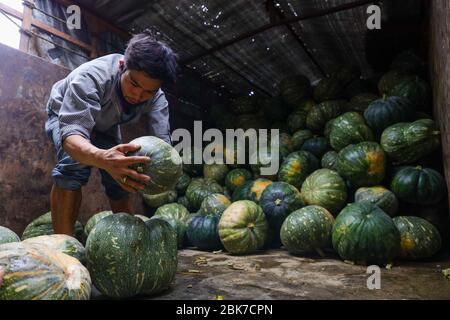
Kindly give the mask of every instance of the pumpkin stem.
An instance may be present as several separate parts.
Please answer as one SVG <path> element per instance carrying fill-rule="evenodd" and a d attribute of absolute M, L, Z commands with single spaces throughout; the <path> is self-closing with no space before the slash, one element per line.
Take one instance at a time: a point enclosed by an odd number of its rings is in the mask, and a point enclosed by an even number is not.
<path fill-rule="evenodd" d="M 420 166 L 416 166 L 416 169 L 421 170 L 422 170 L 422 166 L 418 165 Z"/>
<path fill-rule="evenodd" d="M 253 230 L 255 226 L 254 223 L 250 223 L 246 226 L 250 229 Z"/>
<path fill-rule="evenodd" d="M 278 206 L 282 203 L 282 200 L 280 199 L 276 199 L 275 201 L 275 205 Z"/>
<path fill-rule="evenodd" d="M 315 248 L 316 252 L 323 258 L 325 257 L 325 254 L 322 249 L 319 248 Z"/>

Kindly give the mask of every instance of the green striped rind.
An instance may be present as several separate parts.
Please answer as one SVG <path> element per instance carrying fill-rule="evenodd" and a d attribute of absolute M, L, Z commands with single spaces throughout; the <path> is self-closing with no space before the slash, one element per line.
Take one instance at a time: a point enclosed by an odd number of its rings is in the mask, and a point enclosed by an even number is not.
<path fill-rule="evenodd" d="M 366 124 L 363 117 L 359 113 L 355 112 L 348 112 L 339 116 L 332 121 L 329 137 L 331 147 L 338 151 L 351 144 L 354 144 L 365 141 L 374 141 L 374 136 L 372 130 Z"/>
<path fill-rule="evenodd" d="M 242 187 L 237 188 L 233 193 L 232 200 L 234 202 L 240 200 L 249 200 L 258 203 L 262 194 L 266 187 L 273 183 L 273 181 L 267 179 L 261 178 L 245 183 Z"/>
<path fill-rule="evenodd" d="M 345 182 L 337 172 L 329 169 L 320 169 L 317 170 L 307 177 L 302 186 L 301 193 L 306 203 L 310 205 L 316 205 L 321 206 L 336 215 L 342 207 L 346 204 L 347 198 L 347 188 Z"/>
<path fill-rule="evenodd" d="M 279 141 L 279 148 L 280 158 L 283 159 L 287 156 L 292 152 L 294 151 L 293 147 L 292 138 L 289 134 L 285 133 L 280 133 L 278 143 Z"/>
<path fill-rule="evenodd" d="M 409 123 L 399 123 L 386 128 L 383 132 L 381 138 L 381 146 L 392 161 L 393 164 L 406 164 L 414 162 L 425 156 L 435 150 L 440 146 L 440 133 L 434 121 L 430 119 L 422 119 Z"/>
<path fill-rule="evenodd" d="M 248 200 L 241 200 L 233 203 L 227 208 L 220 219 L 218 228 L 221 241 L 227 251 L 233 254 L 248 254 L 254 252 L 263 247 L 267 238 L 268 224 L 263 211 L 260 206 L 253 202 Z"/>
<path fill-rule="evenodd" d="M 422 259 L 430 257 L 436 254 L 440 250 L 442 242 L 439 232 L 431 223 L 419 217 L 409 216 L 400 216 L 393 219 L 393 220 L 400 233 L 401 240 L 400 253 L 400 257 L 407 259 L 414 260 Z"/>
<path fill-rule="evenodd" d="M 22 235 L 22 240 L 43 235 L 50 235 L 54 233 L 53 228 L 52 221 L 51 212 L 47 212 L 34 220 L 26 227 Z M 77 239 L 81 241 L 84 236 L 84 229 L 82 225 L 79 221 L 76 221 L 75 226 L 75 235 Z"/>
<path fill-rule="evenodd" d="M 193 215 L 192 220 L 191 218 L 187 227 L 187 236 L 189 243 L 201 250 L 218 250 L 223 247 L 219 236 L 218 227 L 220 216 L 218 215 Z"/>
<path fill-rule="evenodd" d="M 382 148 L 375 142 L 360 142 L 362 143 L 347 146 L 338 153 L 337 164 L 338 172 L 346 179 L 350 181 L 357 187 L 378 185 L 384 179 L 386 168 L 386 157 Z"/>
<path fill-rule="evenodd" d="M 228 166 L 225 164 L 205 164 L 203 168 L 203 174 L 204 178 L 213 180 L 220 184 L 224 184 L 224 181 L 226 176 L 229 171 Z"/>
<path fill-rule="evenodd" d="M 333 246 L 336 251 L 343 260 L 351 261 L 357 264 L 384 264 L 391 263 L 398 254 L 400 247 L 400 234 L 392 219 L 382 210 L 375 205 L 365 201 L 350 204 L 343 209 L 336 218 L 332 233 L 332 240 Z"/>
<path fill-rule="evenodd" d="M 306 120 L 306 127 L 312 131 L 318 133 L 322 132 L 325 126 L 328 121 L 335 118 L 341 114 L 344 110 L 343 111 L 344 102 L 346 101 L 340 100 L 332 100 L 328 101 L 325 101 L 316 105 L 308 112 Z"/>
<path fill-rule="evenodd" d="M 164 220 L 169 223 L 172 228 L 176 231 L 177 235 L 178 244 L 178 248 L 182 248 L 183 244 L 185 240 L 187 224 L 187 221 L 190 215 L 189 211 L 183 205 L 176 203 L 167 204 L 162 206 L 157 209 L 152 219 L 156 218 Z"/>
<path fill-rule="evenodd" d="M 305 151 L 297 151 L 290 154 L 282 163 L 278 172 L 278 180 L 284 182 L 288 183 L 300 189 L 304 181 L 311 173 L 319 168 L 318 160 L 314 155 L 309 152 Z"/>
<path fill-rule="evenodd" d="M 231 192 L 235 190 L 236 188 L 241 186 L 247 181 L 252 179 L 252 173 L 246 169 L 242 169 L 238 168 L 239 169 L 234 169 L 230 171 L 227 175 L 225 179 L 225 185 Z"/>
<path fill-rule="evenodd" d="M 188 187 L 186 191 L 186 196 L 189 202 L 192 209 L 196 211 L 200 208 L 201 204 L 206 197 L 211 194 L 216 193 L 223 193 L 223 187 L 219 185 L 216 181 L 209 179 L 197 178 L 192 180 Z"/>
<path fill-rule="evenodd" d="M 291 133 L 293 133 L 301 129 L 305 129 L 307 113 L 304 111 L 299 109 L 295 109 L 287 118 L 287 124 Z"/>
<path fill-rule="evenodd" d="M 156 293 L 168 287 L 175 275 L 177 264 L 177 238 L 175 232 L 166 221 L 159 219 L 151 219 L 144 223 L 141 219 L 123 213 L 119 213 L 101 219 L 91 232 L 86 243 L 86 255 L 88 263 L 88 268 L 95 286 L 104 295 L 114 298 L 122 298 L 131 297 L 141 293 L 150 294 Z"/>
<path fill-rule="evenodd" d="M 52 249 L 62 253 L 64 253 L 77 259 L 83 264 L 85 264 L 85 249 L 81 243 L 77 239 L 67 235 L 61 234 L 55 234 L 51 235 L 45 235 L 27 239 L 22 242 L 28 244 L 42 245 L 46 246 L 50 249 Z"/>
<path fill-rule="evenodd" d="M 20 241 L 20 237 L 15 233 L 11 230 L 5 227 L 0 226 L 0 244 L 15 242 L 19 242 Z"/>
<path fill-rule="evenodd" d="M 330 148 L 329 149 L 329 144 L 326 138 L 324 137 L 314 137 L 309 139 L 304 142 L 301 148 L 301 150 L 310 152 L 311 153 L 315 156 L 320 159 Z"/>
<path fill-rule="evenodd" d="M 177 192 L 177 193 L 179 196 L 183 196 L 185 194 L 186 190 L 189 185 L 191 181 L 191 180 L 190 176 L 184 173 L 182 175 L 177 182 L 175 189 Z"/>
<path fill-rule="evenodd" d="M 307 98 L 310 94 L 311 88 L 310 84 L 309 79 L 302 75 L 298 74 L 298 75 L 289 76 L 283 79 L 280 83 L 280 90 L 283 101 L 289 106 L 293 107 L 297 105 Z"/>
<path fill-rule="evenodd" d="M 407 166 L 403 168 L 396 173 L 391 183 L 391 189 L 401 201 L 414 204 L 427 205 L 437 204 L 441 200 L 442 200 L 446 193 L 446 184 L 441 174 L 435 170 L 430 168 L 414 167 Z"/>
<path fill-rule="evenodd" d="M 315 101 L 321 102 L 338 99 L 343 98 L 345 94 L 344 89 L 346 85 L 339 80 L 332 78 L 323 78 L 314 89 L 314 93 L 313 93 Z"/>
<path fill-rule="evenodd" d="M 255 112 L 257 110 L 257 106 L 255 102 L 256 102 L 254 98 L 247 96 L 243 96 L 235 99 L 234 100 L 230 105 L 230 111 L 234 113 L 235 114 L 242 114 Z"/>
<path fill-rule="evenodd" d="M 186 196 L 182 196 L 177 199 L 177 203 L 181 204 L 182 205 L 188 209 L 189 210 L 191 210 L 189 201 L 188 200 Z"/>
<path fill-rule="evenodd" d="M 100 212 L 95 214 L 89 218 L 84 228 L 84 232 L 86 237 L 87 237 L 97 222 L 103 218 L 112 214 L 113 214 L 113 212 L 109 210 L 110 211 L 102 211 Z"/>
<path fill-rule="evenodd" d="M 368 201 L 376 205 L 385 212 L 392 217 L 397 213 L 399 204 L 397 198 L 393 192 L 387 189 L 382 186 L 375 186 L 373 187 L 363 187 L 358 189 L 355 193 L 355 202 Z"/>
<path fill-rule="evenodd" d="M 152 195 L 142 194 L 143 199 L 145 203 L 149 206 L 153 208 L 157 208 L 163 205 L 175 202 L 177 198 L 177 194 L 176 191 L 172 190 L 170 191 L 164 192 L 160 194 Z"/>
<path fill-rule="evenodd" d="M 329 211 L 324 208 L 319 206 L 311 205 L 292 212 L 286 219 L 282 225 L 280 235 L 282 243 L 290 253 L 297 254 L 305 254 L 314 252 L 318 252 L 322 256 L 324 252 L 321 250 L 331 245 L 331 235 L 334 222 L 334 218 Z"/>
<path fill-rule="evenodd" d="M 89 300 L 91 292 L 91 279 L 88 270 L 76 259 L 58 251 L 50 249 L 46 246 L 28 244 L 21 242 L 0 245 L 0 300 Z"/>
<path fill-rule="evenodd" d="M 322 168 L 326 168 L 332 170 L 337 171 L 337 159 L 338 153 L 335 151 L 327 151 L 323 156 L 321 160 L 321 164 Z"/>
<path fill-rule="evenodd" d="M 427 110 L 431 101 L 430 89 L 429 84 L 425 81 L 416 76 L 410 76 L 405 78 L 400 81 L 389 91 L 389 95 L 403 97 L 409 100 L 413 105 L 416 109 Z"/>
<path fill-rule="evenodd" d="M 231 203 L 231 201 L 225 195 L 221 194 L 211 194 L 204 199 L 201 205 L 199 212 L 202 215 L 216 215 L 220 217 L 225 210 Z"/>
<path fill-rule="evenodd" d="M 299 130 L 294 133 L 291 138 L 292 146 L 293 150 L 296 151 L 300 150 L 300 149 L 305 141 L 313 137 L 313 133 L 308 129 L 303 129 L 305 130 Z"/>
<path fill-rule="evenodd" d="M 380 95 L 387 94 L 400 82 L 407 77 L 407 74 L 403 71 L 394 69 L 389 71 L 383 75 L 380 79 L 378 83 L 378 88 Z"/>
<path fill-rule="evenodd" d="M 349 102 L 346 105 L 346 110 L 349 111 L 353 111 L 361 113 L 361 114 L 364 113 L 371 103 L 379 98 L 377 95 L 370 93 L 361 93 L 351 98 Z"/>

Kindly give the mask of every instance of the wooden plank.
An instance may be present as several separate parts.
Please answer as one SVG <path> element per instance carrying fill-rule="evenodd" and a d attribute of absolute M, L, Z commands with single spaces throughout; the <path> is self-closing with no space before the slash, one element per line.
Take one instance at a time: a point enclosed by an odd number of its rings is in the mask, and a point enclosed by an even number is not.
<path fill-rule="evenodd" d="M 12 8 L 2 3 L 0 3 L 0 10 L 4 11 L 4 12 L 13 17 L 22 20 L 23 18 L 23 13 Z"/>
<path fill-rule="evenodd" d="M 25 52 L 29 52 L 28 51 L 30 40 L 30 34 L 26 32 L 31 31 L 32 11 L 31 7 L 25 6 L 23 8 L 22 30 L 21 34 L 20 39 L 19 49 Z M 35 0 L 29 0 L 32 4 Z"/>

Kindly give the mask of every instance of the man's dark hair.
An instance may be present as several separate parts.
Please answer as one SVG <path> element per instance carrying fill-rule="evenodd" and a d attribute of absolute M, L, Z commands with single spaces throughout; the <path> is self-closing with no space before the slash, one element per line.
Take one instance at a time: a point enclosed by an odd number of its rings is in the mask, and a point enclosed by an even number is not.
<path fill-rule="evenodd" d="M 125 68 L 145 72 L 154 79 L 158 79 L 164 82 L 173 83 L 176 81 L 177 65 L 177 56 L 168 45 L 160 41 L 155 40 L 153 36 L 147 32 L 143 32 L 134 36 L 129 42 L 125 51 Z"/>

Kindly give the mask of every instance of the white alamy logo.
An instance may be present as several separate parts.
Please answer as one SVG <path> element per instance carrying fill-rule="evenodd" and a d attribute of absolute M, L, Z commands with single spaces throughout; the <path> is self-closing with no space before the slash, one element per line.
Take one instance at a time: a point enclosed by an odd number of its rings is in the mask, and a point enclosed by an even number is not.
<path fill-rule="evenodd" d="M 71 5 L 67 7 L 67 11 L 66 11 L 69 15 L 66 21 L 67 28 L 70 30 L 78 29 L 77 30 L 81 29 L 81 10 L 79 6 L 75 5 Z"/>
<path fill-rule="evenodd" d="M 367 267 L 367 271 L 365 272 L 368 274 L 372 274 L 368 277 L 366 285 L 369 290 L 381 289 L 381 270 L 379 266 L 375 265 L 371 265 Z"/>

